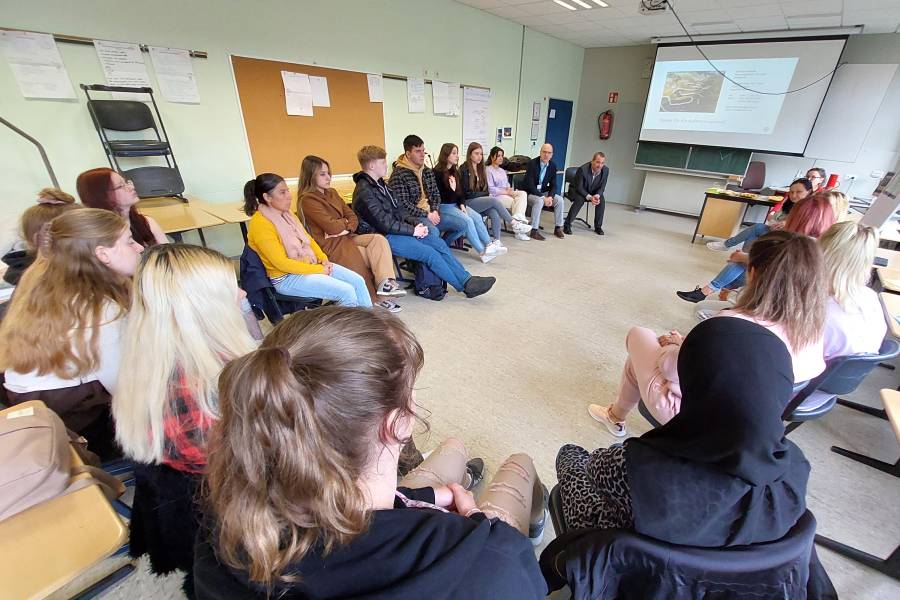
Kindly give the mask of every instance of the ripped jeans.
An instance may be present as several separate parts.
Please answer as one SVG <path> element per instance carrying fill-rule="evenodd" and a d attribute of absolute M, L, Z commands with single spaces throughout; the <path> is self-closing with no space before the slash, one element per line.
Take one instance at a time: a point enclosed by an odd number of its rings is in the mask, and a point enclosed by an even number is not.
<path fill-rule="evenodd" d="M 512 455 L 504 461 L 477 501 L 477 505 L 488 518 L 498 518 L 527 536 L 530 524 L 539 522 L 543 517 L 543 491 L 532 460 L 528 455 L 520 453 Z M 415 469 L 400 480 L 399 485 L 408 488 L 439 487 L 452 483 L 463 483 L 466 471 L 467 452 L 463 442 L 449 437 Z"/>

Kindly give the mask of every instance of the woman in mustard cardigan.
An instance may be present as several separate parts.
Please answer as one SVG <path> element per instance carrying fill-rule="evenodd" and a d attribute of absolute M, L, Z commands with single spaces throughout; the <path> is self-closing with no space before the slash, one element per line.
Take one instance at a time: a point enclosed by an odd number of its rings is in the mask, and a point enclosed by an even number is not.
<path fill-rule="evenodd" d="M 372 303 L 364 279 L 352 271 L 329 261 L 327 256 L 307 233 L 297 217 L 291 211 L 291 195 L 283 177 L 272 173 L 262 173 L 244 186 L 245 212 L 251 216 L 248 227 L 248 244 L 260 257 L 269 277 L 278 293 L 292 296 L 320 298 L 334 301 L 341 305 L 371 307 Z"/>

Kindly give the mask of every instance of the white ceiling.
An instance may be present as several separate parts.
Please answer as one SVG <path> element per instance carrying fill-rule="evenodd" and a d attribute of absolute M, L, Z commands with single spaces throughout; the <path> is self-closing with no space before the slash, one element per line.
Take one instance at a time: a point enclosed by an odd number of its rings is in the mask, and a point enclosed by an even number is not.
<path fill-rule="evenodd" d="M 900 31 L 900 0 L 673 0 L 674 9 L 692 34 L 734 33 L 752 31 L 803 29 L 863 25 L 863 33 L 892 33 Z M 579 10 L 571 11 L 549 0 L 455 0 L 564 40 L 585 47 L 636 45 L 649 43 L 650 38 L 685 35 L 672 13 L 644 16 L 639 13 L 640 0 L 605 0 L 609 8 L 596 7 L 592 0 L 582 0 L 595 8 L 586 9 L 569 0 L 563 0 Z"/>

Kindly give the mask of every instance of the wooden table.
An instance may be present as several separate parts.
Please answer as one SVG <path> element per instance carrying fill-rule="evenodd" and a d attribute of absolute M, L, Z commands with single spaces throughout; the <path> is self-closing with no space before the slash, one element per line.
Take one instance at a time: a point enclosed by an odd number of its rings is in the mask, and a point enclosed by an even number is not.
<path fill-rule="evenodd" d="M 203 227 L 210 227 L 224 224 L 223 220 L 188 202 L 177 201 L 173 204 L 145 205 L 142 201 L 138 206 L 139 212 L 156 220 L 166 234 L 170 234 L 178 243 L 183 241 L 182 233 L 186 231 L 197 230 L 200 234 L 202 245 L 206 245 L 202 231 Z"/>
<path fill-rule="evenodd" d="M 30 599 L 42 599 L 71 581 L 90 567 L 113 554 L 127 540 L 127 528 L 111 505 L 98 485 L 91 485 L 74 492 L 45 501 L 0 522 L 0 578 L 3 598 Z M 40 401 L 30 401 L 0 412 L 0 418 L 15 410 L 21 410 Z M 73 467 L 83 464 L 71 448 Z M 76 478 L 87 478 L 86 473 Z"/>
<path fill-rule="evenodd" d="M 900 251 L 884 249 L 879 247 L 876 251 L 876 258 L 880 258 L 887 261 L 886 267 L 894 269 L 900 269 Z"/>
<path fill-rule="evenodd" d="M 877 281 L 880 287 L 881 288 L 875 288 L 879 291 L 883 290 L 895 294 L 900 294 L 900 269 L 888 267 L 876 267 Z"/>
<path fill-rule="evenodd" d="M 900 244 L 900 232 L 895 221 L 890 221 L 881 228 L 880 237 L 881 242 L 886 242 L 893 245 Z"/>
<path fill-rule="evenodd" d="M 900 315 L 900 295 L 885 292 L 881 292 L 879 295 L 883 306 L 891 335 L 900 340 L 900 324 L 897 320 Z"/>
<path fill-rule="evenodd" d="M 771 207 L 779 203 L 782 199 L 774 200 L 767 196 L 761 196 L 755 195 L 748 197 L 720 192 L 713 192 L 707 191 L 704 200 L 695 230 L 691 240 L 693 244 L 698 236 L 710 236 L 725 239 L 732 237 L 738 230 L 743 221 L 749 207 L 759 205 Z"/>

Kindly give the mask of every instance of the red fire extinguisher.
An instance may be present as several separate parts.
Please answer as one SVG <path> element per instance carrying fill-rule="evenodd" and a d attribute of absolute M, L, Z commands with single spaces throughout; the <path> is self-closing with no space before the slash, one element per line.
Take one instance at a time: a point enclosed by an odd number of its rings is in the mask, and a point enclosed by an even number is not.
<path fill-rule="evenodd" d="M 614 120 L 614 115 L 612 110 L 607 110 L 598 116 L 599 138 L 602 140 L 606 140 L 611 137 Z"/>

